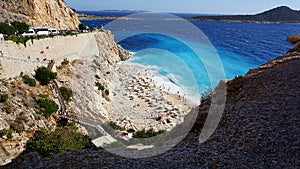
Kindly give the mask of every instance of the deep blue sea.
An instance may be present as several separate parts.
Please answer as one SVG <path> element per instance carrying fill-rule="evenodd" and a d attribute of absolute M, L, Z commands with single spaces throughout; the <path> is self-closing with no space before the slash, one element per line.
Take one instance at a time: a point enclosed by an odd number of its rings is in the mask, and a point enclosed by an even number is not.
<path fill-rule="evenodd" d="M 250 68 L 254 68 L 280 55 L 282 55 L 293 46 L 286 42 L 287 35 L 292 34 L 300 33 L 300 24 L 275 24 L 253 23 L 208 22 L 206 21 L 175 21 L 163 20 L 163 24 L 156 24 L 155 22 L 149 21 L 148 27 L 159 27 L 167 23 L 166 25 L 170 24 L 169 28 L 171 32 L 178 29 L 181 31 L 176 31 L 173 37 L 165 32 L 161 33 L 146 32 L 140 31 L 137 28 L 127 29 L 131 25 L 138 28 L 143 27 L 130 20 L 125 20 L 119 23 L 120 29 L 115 26 L 113 31 L 118 43 L 126 49 L 134 53 L 130 61 L 146 66 L 157 71 L 161 76 L 167 76 L 170 81 L 186 88 L 192 88 L 201 92 L 205 91 L 216 86 L 216 82 L 224 78 L 231 79 L 238 75 L 244 75 Z M 116 21 L 108 20 L 96 20 L 90 21 L 85 20 L 81 21 L 91 27 L 102 26 L 106 27 L 106 24 Z M 110 13 L 108 12 L 89 12 L 89 14 L 109 16 L 123 16 L 128 14 L 117 12 Z M 207 40 L 197 40 L 197 35 L 193 36 L 194 28 L 190 30 L 190 22 L 195 28 L 199 29 Z M 219 70 L 222 65 L 224 71 L 224 75 L 216 76 L 212 79 L 209 71 L 215 73 Z M 196 14 L 173 14 L 182 18 L 196 16 Z M 132 35 L 123 39 L 124 33 Z M 214 57 L 217 53 L 221 64 Z M 194 81 L 190 77 L 194 76 Z M 196 47 L 198 52 L 194 51 Z M 181 33 L 186 35 L 180 36 Z M 181 23 L 182 27 L 178 27 Z"/>

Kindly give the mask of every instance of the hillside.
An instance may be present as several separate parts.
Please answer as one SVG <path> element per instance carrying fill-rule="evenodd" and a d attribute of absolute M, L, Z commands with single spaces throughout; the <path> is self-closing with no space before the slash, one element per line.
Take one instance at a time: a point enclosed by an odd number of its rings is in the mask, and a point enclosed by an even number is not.
<path fill-rule="evenodd" d="M 290 23 L 300 23 L 300 11 L 291 9 L 291 8 L 285 6 L 281 6 L 258 14 L 252 15 L 231 15 L 211 16 L 199 16 L 191 18 L 189 19 L 194 20 L 201 20 L 220 21 L 226 21 L 245 22 L 271 22 Z"/>
<path fill-rule="evenodd" d="M 80 22 L 78 18 L 76 13 L 70 8 L 67 5 L 63 0 L 20 0 L 22 1 L 16 0 L 7 0 L 3 1 L 0 1 L 0 22 L 17 20 L 18 21 L 24 21 L 33 26 L 40 27 L 50 27 L 58 29 L 76 29 Z"/>
<path fill-rule="evenodd" d="M 299 112 L 300 98 L 300 92 L 299 88 L 300 84 L 300 56 L 299 49 L 293 49 L 286 54 L 275 59 L 257 68 L 251 70 L 244 76 L 239 76 L 232 80 L 225 80 L 219 85 L 226 84 L 227 88 L 226 101 L 225 109 L 220 123 L 210 139 L 203 144 L 199 144 L 199 131 L 203 126 L 212 100 L 204 100 L 199 108 L 199 115 L 194 128 L 182 142 L 170 150 L 158 156 L 140 159 L 129 159 L 108 153 L 104 150 L 83 150 L 56 155 L 51 159 L 41 158 L 39 154 L 35 153 L 26 154 L 20 157 L 6 167 L 9 168 L 21 168 L 24 166 L 31 168 L 72 168 L 75 166 L 79 168 L 119 168 L 141 168 L 147 166 L 147 168 L 296 168 L 300 166 L 299 129 L 300 116 Z M 136 151 L 142 155 L 148 150 Z M 170 144 L 166 144 L 161 147 L 155 147 L 155 149 L 160 149 Z M 218 86 L 213 93 L 219 93 Z"/>
<path fill-rule="evenodd" d="M 76 70 L 70 63 L 64 67 L 62 66 L 66 58 L 74 64 L 80 59 L 91 57 L 100 60 L 101 66 L 101 70 L 105 71 L 110 71 L 110 66 L 114 63 L 127 59 L 129 57 L 129 53 L 115 43 L 112 32 L 106 31 L 81 34 L 74 36 L 56 36 L 52 38 L 41 39 L 28 42 L 26 46 L 9 41 L 1 42 L 0 46 L 3 56 L 0 57 L 0 147 L 0 166 L 9 163 L 14 158 L 18 156 L 24 151 L 24 147 L 29 138 L 36 132 L 44 128 L 51 129 L 55 129 L 59 119 L 56 111 L 50 118 L 45 118 L 41 113 L 38 103 L 42 96 L 47 96 L 47 98 L 56 101 L 57 105 L 59 102 L 49 86 L 44 86 L 38 83 L 33 86 L 29 86 L 23 78 L 21 74 L 34 78 L 35 70 L 41 66 L 48 67 L 48 62 L 41 61 L 43 59 L 48 60 L 50 59 L 56 62 L 53 69 L 58 73 L 57 83 L 61 86 L 67 87 L 66 84 L 71 84 L 72 75 L 71 70 Z M 50 43 L 52 47 L 47 51 L 40 52 Z M 102 96 L 98 94 L 92 97 L 99 98 L 98 103 Z M 8 131 L 11 131 L 11 138 L 8 137 Z M 108 77 L 105 73 L 103 81 Z M 69 79 L 69 83 L 64 82 Z"/>

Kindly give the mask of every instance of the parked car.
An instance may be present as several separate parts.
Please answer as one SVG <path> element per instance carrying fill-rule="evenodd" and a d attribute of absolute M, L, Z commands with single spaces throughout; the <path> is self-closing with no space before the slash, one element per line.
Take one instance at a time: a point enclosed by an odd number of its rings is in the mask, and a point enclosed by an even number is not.
<path fill-rule="evenodd" d="M 53 28 L 49 28 L 49 33 L 53 35 L 55 35 L 59 34 L 59 31 L 58 30 Z"/>
<path fill-rule="evenodd" d="M 32 36 L 36 36 L 36 33 L 34 29 L 32 28 L 31 28 L 26 32 L 25 32 L 20 36 L 27 37 Z"/>

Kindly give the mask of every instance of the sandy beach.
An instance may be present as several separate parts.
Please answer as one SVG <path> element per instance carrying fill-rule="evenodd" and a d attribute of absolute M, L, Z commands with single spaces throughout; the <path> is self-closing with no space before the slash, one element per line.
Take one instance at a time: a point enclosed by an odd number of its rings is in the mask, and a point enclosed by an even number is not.
<path fill-rule="evenodd" d="M 110 98 L 111 98 L 111 102 L 105 105 L 106 110 L 109 112 L 108 119 L 115 122 L 119 125 L 128 129 L 140 130 L 153 128 L 155 130 L 170 130 L 178 124 L 182 123 L 186 114 L 196 105 L 186 98 L 184 98 L 183 94 L 178 86 L 174 85 L 173 86 L 163 81 L 159 81 L 159 79 L 153 80 L 155 77 L 150 71 L 138 65 L 128 64 L 123 62 L 115 66 L 116 71 L 110 84 L 109 87 L 112 92 Z"/>

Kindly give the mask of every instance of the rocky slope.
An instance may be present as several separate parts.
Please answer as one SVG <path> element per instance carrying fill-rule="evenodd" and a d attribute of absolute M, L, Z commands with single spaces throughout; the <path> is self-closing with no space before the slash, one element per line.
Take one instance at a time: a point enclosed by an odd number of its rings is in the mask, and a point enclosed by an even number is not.
<path fill-rule="evenodd" d="M 35 131 L 44 128 L 53 128 L 55 125 L 55 119 L 51 118 L 47 119 L 37 112 L 40 111 L 36 104 L 37 98 L 38 100 L 40 94 L 49 94 L 52 99 L 53 95 L 48 87 L 41 87 L 43 86 L 35 87 L 31 87 L 23 83 L 22 78 L 20 77 L 16 77 L 9 80 L 0 79 L 0 96 L 7 95 L 8 97 L 7 102 L 0 102 L 0 165 L 10 162 L 14 158 L 18 156 L 22 152 L 27 141 L 32 135 Z M 9 130 L 12 130 L 12 138 L 9 138 L 8 134 L 7 134 Z"/>
<path fill-rule="evenodd" d="M 34 41 L 34 43 L 28 42 L 27 48 L 23 45 L 7 41 L 1 43 L 0 47 L 4 55 L 0 60 L 0 165 L 7 164 L 14 158 L 18 156 L 24 151 L 24 147 L 27 141 L 34 133 L 34 132 L 43 128 L 54 129 L 58 119 L 56 114 L 47 119 L 37 112 L 40 111 L 37 104 L 40 94 L 47 95 L 58 104 L 58 100 L 55 97 L 49 86 L 43 86 L 39 85 L 35 87 L 31 87 L 23 83 L 23 79 L 19 76 L 21 72 L 30 76 L 33 74 L 37 66 L 36 64 L 37 58 L 41 59 L 41 55 L 40 51 L 44 49 L 48 44 L 51 44 L 51 50 L 47 51 L 46 59 L 51 59 L 55 60 L 58 74 L 58 84 L 63 86 L 66 79 L 71 81 L 70 72 L 63 68 L 61 63 L 66 57 L 75 64 L 76 60 L 91 58 L 98 59 L 102 66 L 101 69 L 106 76 L 102 78 L 103 82 L 108 79 L 106 72 L 112 70 L 111 66 L 119 61 L 128 59 L 130 53 L 115 43 L 113 34 L 109 31 L 96 32 L 81 34 L 74 36 L 57 36 L 53 38 L 42 39 Z M 8 95 L 8 100 L 2 103 L 1 96 Z M 8 131 L 12 129 L 12 138 L 8 138 Z M 30 59 L 26 58 L 31 55 Z M 40 66 L 47 66 L 46 64 Z M 94 87 L 94 83 L 91 85 Z"/>
<path fill-rule="evenodd" d="M 241 76 L 229 81 L 225 81 L 227 88 L 226 106 L 220 123 L 212 136 L 207 142 L 200 144 L 198 140 L 199 132 L 205 121 L 211 100 L 204 100 L 199 109 L 199 115 L 194 128 L 182 142 L 169 151 L 158 156 L 149 158 L 139 159 L 129 159 L 117 156 L 102 150 L 98 151 L 94 150 L 84 150 L 55 155 L 52 159 L 43 159 L 36 153 L 30 153 L 20 157 L 6 167 L 7 168 L 51 168 L 137 168 L 145 167 L 150 168 L 299 168 L 300 164 L 300 135 L 299 131 L 300 121 L 300 87 L 300 54 L 296 49 L 255 69 L 250 70 L 245 76 Z M 143 154 L 148 150 L 135 152 Z M 213 91 L 218 93 L 218 87 Z"/>
<path fill-rule="evenodd" d="M 0 2 L 0 22 L 7 21 L 14 21 L 12 20 L 24 21 L 28 23 L 33 26 L 40 27 L 49 27 L 59 29 L 76 29 L 80 22 L 78 18 L 76 13 L 70 8 L 67 5 L 63 0 L 4 0 Z"/>

